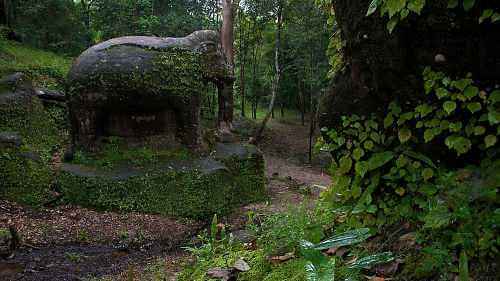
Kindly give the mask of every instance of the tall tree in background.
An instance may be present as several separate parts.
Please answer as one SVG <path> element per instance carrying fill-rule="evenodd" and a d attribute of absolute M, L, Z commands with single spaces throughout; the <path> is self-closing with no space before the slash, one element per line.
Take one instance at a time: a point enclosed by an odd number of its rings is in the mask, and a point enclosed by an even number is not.
<path fill-rule="evenodd" d="M 268 111 L 262 122 L 260 127 L 255 134 L 253 142 L 258 142 L 261 138 L 267 124 L 273 112 L 280 81 L 282 72 L 280 61 L 281 45 L 281 34 L 283 22 L 283 0 L 278 0 L 277 6 L 276 19 L 275 49 L 274 58 L 275 74 L 274 79 L 272 85 L 272 96 L 269 104 Z"/>

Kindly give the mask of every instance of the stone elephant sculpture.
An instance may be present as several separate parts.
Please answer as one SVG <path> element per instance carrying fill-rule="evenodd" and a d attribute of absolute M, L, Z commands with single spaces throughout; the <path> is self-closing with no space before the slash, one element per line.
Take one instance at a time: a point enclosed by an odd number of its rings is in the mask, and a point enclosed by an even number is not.
<path fill-rule="evenodd" d="M 112 39 L 89 48 L 76 59 L 68 75 L 68 87 L 67 92 L 73 132 L 72 131 L 74 145 L 93 150 L 102 136 L 138 137 L 175 132 L 174 136 L 187 146 L 196 147 L 200 144 L 200 102 L 206 82 L 214 82 L 220 87 L 232 80 L 230 68 L 222 50 L 218 33 L 209 29 L 195 32 L 183 38 L 168 38 L 137 36 L 131 36 Z"/>

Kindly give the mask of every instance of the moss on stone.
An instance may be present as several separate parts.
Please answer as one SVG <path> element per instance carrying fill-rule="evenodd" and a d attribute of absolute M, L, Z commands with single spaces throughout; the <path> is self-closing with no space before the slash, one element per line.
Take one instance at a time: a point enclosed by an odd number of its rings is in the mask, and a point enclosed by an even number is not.
<path fill-rule="evenodd" d="M 66 202 L 72 203 L 104 210 L 135 211 L 201 219 L 210 218 L 214 213 L 226 214 L 239 205 L 262 200 L 265 196 L 265 191 L 263 175 L 255 172 L 251 165 L 246 163 L 237 164 L 227 168 L 219 162 L 212 159 L 199 159 L 186 161 L 158 162 L 148 167 L 135 167 L 127 166 L 117 167 L 111 171 L 106 171 L 86 166 L 65 165 L 58 178 L 58 183 L 61 188 Z"/>
<path fill-rule="evenodd" d="M 4 228 L 0 228 L 0 239 L 6 239 L 4 238 L 11 239 L 11 234 L 9 230 L 10 229 Z"/>
<path fill-rule="evenodd" d="M 4 198 L 30 205 L 38 205 L 47 201 L 49 188 L 54 178 L 54 173 L 50 170 L 51 153 L 65 142 L 65 138 L 60 135 L 54 120 L 44 109 L 39 99 L 31 94 L 32 89 L 27 88 L 14 93 L 8 92 L 0 99 L 0 132 L 17 132 L 22 138 L 23 145 L 19 146 L 0 146 L 0 176 L 1 182 L 0 195 Z"/>
<path fill-rule="evenodd" d="M 149 50 L 134 46 L 123 45 L 114 47 L 104 51 L 110 58 L 123 56 L 123 54 L 141 54 L 151 61 L 136 65 L 135 69 L 129 69 L 124 66 L 111 67 L 108 61 L 102 60 L 97 63 L 93 72 L 80 74 L 82 78 L 72 81 L 68 93 L 73 98 L 86 98 L 78 96 L 94 91 L 98 93 L 97 97 L 101 99 L 124 99 L 123 95 L 138 94 L 143 97 L 148 96 L 155 98 L 180 96 L 188 98 L 193 95 L 200 95 L 204 92 L 205 86 L 204 74 L 207 70 L 203 66 L 201 59 L 201 53 L 175 48 L 160 50 Z"/>
<path fill-rule="evenodd" d="M 11 149 L 0 149 L 0 177 L 2 180 L 2 189 L 0 189 L 0 197 L 11 200 L 30 205 L 39 205 L 47 201 L 49 194 L 49 188 L 53 180 L 54 174 L 46 163 L 33 160 L 22 155 L 19 150 Z"/>

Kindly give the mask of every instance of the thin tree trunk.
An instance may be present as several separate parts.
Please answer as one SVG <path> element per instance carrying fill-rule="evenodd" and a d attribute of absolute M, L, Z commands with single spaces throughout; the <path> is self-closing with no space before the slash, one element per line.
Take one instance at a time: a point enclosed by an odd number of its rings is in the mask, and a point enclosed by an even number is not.
<path fill-rule="evenodd" d="M 238 17 L 239 18 L 240 34 L 239 48 L 240 60 L 240 86 L 241 108 L 241 116 L 245 118 L 245 75 L 246 53 L 246 42 L 242 42 L 245 40 L 243 24 L 242 18 L 243 14 L 241 10 Z"/>
<path fill-rule="evenodd" d="M 302 84 L 300 79 L 298 80 L 299 94 L 300 106 L 301 120 L 302 126 L 305 126 L 305 96 L 303 92 L 303 89 Z"/>
<path fill-rule="evenodd" d="M 281 48 L 281 33 L 283 18 L 282 13 L 283 8 L 283 4 L 282 0 L 280 0 L 278 4 L 277 19 L 276 37 L 275 48 L 275 71 L 276 71 L 274 80 L 272 86 L 272 95 L 271 100 L 269 104 L 268 111 L 262 122 L 261 126 L 257 131 L 252 142 L 256 143 L 260 141 L 261 138 L 267 124 L 273 112 L 276 98 L 279 87 L 281 76 L 280 54 Z"/>
<path fill-rule="evenodd" d="M 311 112 L 310 121 L 309 140 L 309 163 L 312 163 L 313 142 L 314 135 L 317 124 L 319 108 L 319 97 L 318 100 L 315 104 L 313 101 L 313 99 L 311 99 L 311 107 L 312 105 L 313 109 Z"/>

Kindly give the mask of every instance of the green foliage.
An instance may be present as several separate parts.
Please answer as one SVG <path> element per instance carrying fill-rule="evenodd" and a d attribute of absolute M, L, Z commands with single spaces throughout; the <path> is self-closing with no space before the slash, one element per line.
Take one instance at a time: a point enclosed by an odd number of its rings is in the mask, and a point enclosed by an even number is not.
<path fill-rule="evenodd" d="M 101 168 L 110 170 L 128 163 L 136 167 L 142 167 L 160 163 L 163 160 L 188 160 L 193 157 L 190 152 L 190 151 L 185 148 L 181 148 L 165 150 L 154 150 L 146 146 L 129 148 L 124 140 L 118 137 L 109 137 L 99 152 L 95 153 L 90 153 L 80 150 L 76 150 L 72 163 L 97 168 Z"/>
<path fill-rule="evenodd" d="M 407 112 L 395 102 L 391 103 L 383 120 L 374 117 L 356 116 L 343 117 L 342 128 L 328 131 L 329 143 L 319 145 L 332 152 L 335 160 L 330 171 L 335 178 L 332 188 L 322 194 L 323 200 L 332 204 L 334 209 L 340 207 L 345 209 L 339 213 L 346 227 L 374 226 L 382 233 L 385 226 L 408 220 L 417 230 L 417 241 L 432 251 L 442 248 L 443 259 L 436 260 L 437 254 L 421 253 L 415 273 L 418 278 L 428 277 L 440 270 L 444 272 L 453 271 L 454 265 L 449 261 L 464 249 L 466 256 L 478 260 L 497 255 L 500 240 L 484 238 L 498 236 L 498 229 L 495 223 L 498 219 L 494 214 L 499 207 L 498 194 L 499 180 L 493 171 L 499 167 L 497 138 L 499 133 L 497 117 L 500 107 L 498 90 L 486 91 L 477 88 L 470 77 L 463 79 L 453 80 L 441 73 L 426 69 L 424 75 L 426 100 Z M 442 163 L 438 164 L 430 158 L 447 158 L 446 150 L 461 156 L 479 159 L 481 166 L 468 166 L 460 170 L 451 170 Z M 428 143 L 442 154 L 431 152 L 428 156 L 418 151 L 429 149 Z"/>
<path fill-rule="evenodd" d="M 389 262 L 395 259 L 390 252 L 360 257 L 349 263 L 345 263 L 342 259 L 337 257 L 329 258 L 325 257 L 321 251 L 332 248 L 336 248 L 355 245 L 364 241 L 370 237 L 369 229 L 363 228 L 348 231 L 335 235 L 328 239 L 317 244 L 304 240 L 301 241 L 301 245 L 300 254 L 308 261 L 305 267 L 308 281 L 325 281 L 340 278 L 341 280 L 346 278 L 355 279 L 361 279 L 360 269 L 368 269 L 375 265 Z"/>
<path fill-rule="evenodd" d="M 4 198 L 30 205 L 39 205 L 46 202 L 49 197 L 49 189 L 54 179 L 54 174 L 50 167 L 52 153 L 60 149 L 67 140 L 67 135 L 56 126 L 56 120 L 51 117 L 37 98 L 26 95 L 12 98 L 8 106 L 0 105 L 0 132 L 17 132 L 22 139 L 23 143 L 20 147 L 0 147 L 0 178 L 2 182 L 0 190 L 0 195 Z"/>
<path fill-rule="evenodd" d="M 389 19 L 387 26 L 388 31 L 392 33 L 397 24 L 408 17 L 412 13 L 420 15 L 428 1 L 426 0 L 371 0 L 366 16 L 369 16 L 373 14 L 378 10 L 380 10 L 381 17 L 387 15 Z M 448 0 L 448 8 L 452 9 L 461 6 L 466 11 L 470 11 L 476 5 L 476 0 Z M 479 23 L 483 23 L 484 21 L 489 20 L 493 23 L 500 20 L 500 13 L 492 9 L 485 9 L 479 19 Z"/>
<path fill-rule="evenodd" d="M 17 72 L 22 72 L 29 76 L 29 78 L 33 80 L 35 86 L 52 89 L 63 89 L 64 79 L 71 65 L 71 59 L 59 56 L 49 52 L 38 50 L 16 42 L 8 41 L 0 38 L 0 76 L 8 75 Z"/>
<path fill-rule="evenodd" d="M 278 251 L 292 252 L 298 249 L 301 240 L 305 239 L 317 243 L 321 241 L 325 236 L 323 225 L 327 225 L 328 221 L 328 215 L 323 215 L 319 212 L 309 210 L 304 206 L 294 209 L 290 209 L 289 211 L 272 215 L 266 218 L 255 232 L 259 235 L 258 243 L 264 250 L 266 254 L 272 254 Z"/>

